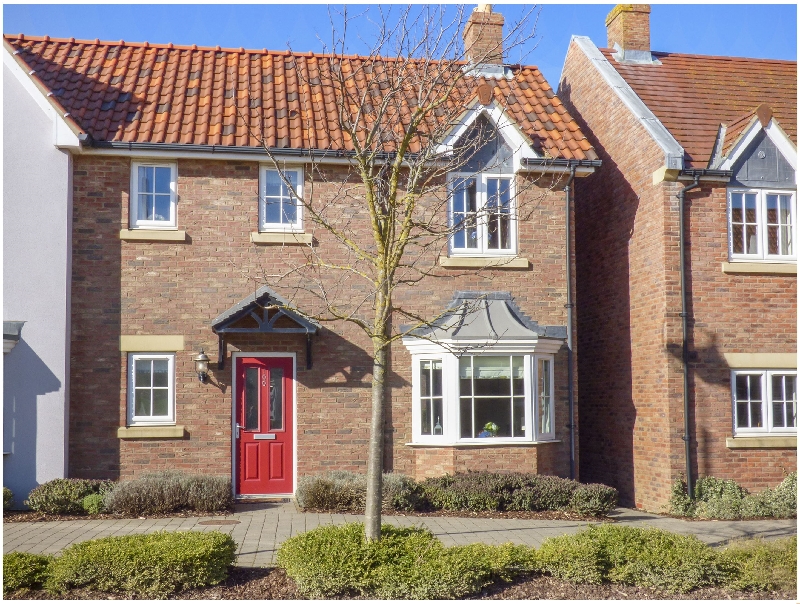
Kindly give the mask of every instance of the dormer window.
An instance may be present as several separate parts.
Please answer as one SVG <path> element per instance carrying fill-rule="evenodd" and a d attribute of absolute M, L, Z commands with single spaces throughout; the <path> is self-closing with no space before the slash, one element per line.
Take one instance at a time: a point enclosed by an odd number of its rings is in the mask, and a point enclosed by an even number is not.
<path fill-rule="evenodd" d="M 780 190 L 773 191 L 761 189 L 732 189 L 728 191 L 729 203 L 729 252 L 731 260 L 773 260 L 777 261 L 794 260 L 796 256 L 794 240 L 796 229 L 796 203 L 794 193 Z"/>
<path fill-rule="evenodd" d="M 452 175 L 450 182 L 450 224 L 452 231 L 450 250 L 452 255 L 510 255 L 516 253 L 516 219 L 513 189 L 514 179 L 512 175 L 479 174 L 474 176 Z"/>

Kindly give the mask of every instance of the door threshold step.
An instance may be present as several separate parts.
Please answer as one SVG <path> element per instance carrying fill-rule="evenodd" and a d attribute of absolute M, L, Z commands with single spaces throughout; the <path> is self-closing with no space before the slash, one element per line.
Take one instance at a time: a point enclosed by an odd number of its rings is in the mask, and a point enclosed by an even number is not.
<path fill-rule="evenodd" d="M 248 496 L 246 497 L 236 497 L 234 501 L 237 504 L 274 503 L 289 503 L 293 501 L 294 498 L 282 496 L 273 497 L 269 496 Z"/>

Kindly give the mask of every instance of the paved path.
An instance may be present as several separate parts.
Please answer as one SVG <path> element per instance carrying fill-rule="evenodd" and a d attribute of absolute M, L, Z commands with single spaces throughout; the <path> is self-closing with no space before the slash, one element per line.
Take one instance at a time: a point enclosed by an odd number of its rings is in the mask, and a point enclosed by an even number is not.
<path fill-rule="evenodd" d="M 238 545 L 237 565 L 255 567 L 272 565 L 277 547 L 288 537 L 323 525 L 362 521 L 362 516 L 340 514 L 300 513 L 292 502 L 237 505 L 234 513 L 226 517 L 63 521 L 27 523 L 3 523 L 3 553 L 17 551 L 55 554 L 73 543 L 95 538 L 153 532 L 159 530 L 218 530 L 231 534 Z M 581 521 L 498 519 L 476 519 L 441 517 L 415 517 L 385 516 L 384 521 L 399 526 L 421 525 L 428 528 L 447 545 L 476 543 L 499 544 L 510 542 L 538 547 L 548 537 L 577 532 L 592 522 Z M 771 538 L 795 535 L 797 531 L 796 520 L 730 521 L 686 521 L 663 517 L 634 510 L 619 508 L 612 515 L 619 523 L 632 526 L 652 526 L 684 534 L 692 534 L 712 545 L 722 545 L 736 538 L 760 536 Z M 236 521 L 235 524 L 202 524 L 221 520 Z"/>

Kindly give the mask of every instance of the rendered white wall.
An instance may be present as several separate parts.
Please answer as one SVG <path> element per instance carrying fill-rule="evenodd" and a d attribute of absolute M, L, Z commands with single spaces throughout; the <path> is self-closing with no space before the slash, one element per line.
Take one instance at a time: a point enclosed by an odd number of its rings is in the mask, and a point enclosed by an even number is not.
<path fill-rule="evenodd" d="M 19 342 L 9 354 L 4 355 L 3 422 L 3 484 L 13 490 L 17 508 L 32 488 L 46 481 L 67 475 L 68 430 L 69 304 L 71 269 L 71 216 L 72 212 L 71 159 L 68 153 L 54 147 L 54 123 L 4 63 L 3 74 L 3 319 L 26 321 Z"/>

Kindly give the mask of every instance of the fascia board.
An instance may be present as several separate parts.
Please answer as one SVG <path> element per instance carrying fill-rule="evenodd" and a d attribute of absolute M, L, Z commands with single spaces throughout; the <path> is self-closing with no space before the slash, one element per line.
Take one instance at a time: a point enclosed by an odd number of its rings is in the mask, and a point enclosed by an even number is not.
<path fill-rule="evenodd" d="M 795 171 L 797 170 L 797 148 L 791 140 L 786 134 L 773 117 L 764 130 L 769 138 L 776 146 Z M 759 121 L 756 118 L 744 135 L 740 136 L 739 140 L 721 165 L 719 169 L 724 170 L 731 170 L 733 166 L 761 131 L 762 127 Z"/>
<path fill-rule="evenodd" d="M 34 81 L 31 74 L 13 54 L 13 50 L 4 39 L 3 50 L 3 63 L 38 105 L 53 122 L 53 143 L 56 147 L 75 150 L 80 149 L 80 141 L 74 127 L 68 123 L 60 110 L 56 107 L 46 91 Z"/>
<path fill-rule="evenodd" d="M 669 169 L 684 169 L 684 149 L 655 115 L 638 96 L 624 79 L 587 36 L 573 36 L 572 40 L 594 65 L 600 75 L 637 120 L 641 123 L 652 139 L 662 150 L 665 156 L 665 166 Z"/>

